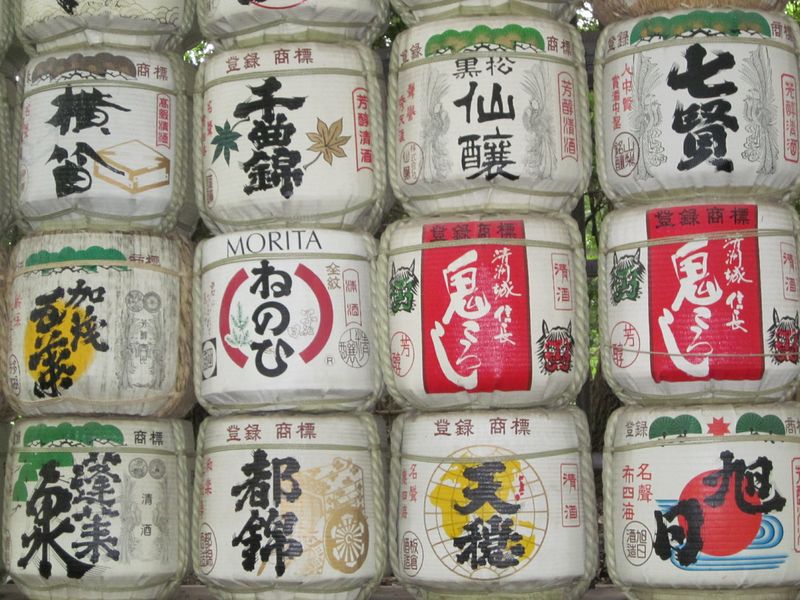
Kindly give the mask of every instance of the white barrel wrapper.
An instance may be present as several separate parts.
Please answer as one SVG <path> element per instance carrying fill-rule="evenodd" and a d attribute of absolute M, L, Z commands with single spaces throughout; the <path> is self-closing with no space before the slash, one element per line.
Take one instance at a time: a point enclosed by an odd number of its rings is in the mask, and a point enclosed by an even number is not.
<path fill-rule="evenodd" d="M 650 408 L 628 407 L 618 410 L 610 419 L 606 435 L 603 473 L 606 557 L 610 576 L 632 599 L 673 600 L 684 598 L 791 600 L 796 598 L 800 575 L 800 409 L 794 402 L 789 404 L 694 406 L 678 408 Z"/>
<path fill-rule="evenodd" d="M 800 369 L 797 350 L 800 336 L 797 249 L 798 223 L 793 209 L 774 204 L 703 204 L 698 202 L 649 208 L 635 207 L 611 212 L 604 222 L 600 242 L 599 294 L 601 358 L 605 377 L 618 395 L 628 403 L 690 403 L 700 401 L 757 401 L 786 399 L 795 389 Z"/>
<path fill-rule="evenodd" d="M 365 234 L 319 229 L 275 229 L 218 236 L 200 243 L 195 259 L 195 387 L 202 405 L 213 414 L 267 410 L 365 410 L 372 405 L 382 390 L 372 299 L 373 272 L 377 250 L 373 239 Z"/>
<path fill-rule="evenodd" d="M 233 231 L 276 222 L 312 222 L 371 230 L 379 225 L 387 195 L 383 105 L 380 70 L 374 51 L 353 41 L 334 44 L 311 42 L 289 42 L 215 53 L 203 64 L 197 78 L 195 116 L 196 138 L 196 174 L 199 207 L 204 220 L 212 231 Z"/>
<path fill-rule="evenodd" d="M 190 431 L 178 420 L 64 417 L 20 420 L 13 427 L 4 488 L 3 543 L 6 568 L 26 597 L 38 600 L 146 600 L 171 597 L 189 568 L 189 473 L 187 452 L 195 446 Z"/>
<path fill-rule="evenodd" d="M 189 387 L 191 372 L 191 268 L 189 244 L 179 239 L 135 234 L 90 232 L 41 234 L 21 239 L 12 253 L 7 297 L 9 314 L 7 371 L 5 389 L 9 401 L 19 413 L 27 416 L 75 413 L 138 414 L 150 416 L 183 415 L 191 398 Z"/>
<path fill-rule="evenodd" d="M 430 2 L 430 0 L 391 0 L 391 4 L 405 22 L 411 24 L 437 18 L 460 16 L 481 16 L 503 14 L 523 14 L 548 17 L 565 21 L 570 21 L 581 4 L 573 0 L 447 0 Z"/>
<path fill-rule="evenodd" d="M 403 584 L 425 600 L 486 596 L 502 598 L 581 598 L 597 568 L 598 547 L 594 487 L 589 446 L 588 428 L 585 415 L 575 407 L 562 410 L 474 411 L 402 415 L 395 423 L 392 431 L 391 556 L 393 571 Z"/>
<path fill-rule="evenodd" d="M 233 2 L 226 0 L 197 0 L 200 26 L 206 38 L 217 42 L 226 48 L 234 48 L 277 40 L 290 40 L 301 41 L 310 39 L 333 42 L 338 40 L 347 39 L 370 44 L 385 30 L 389 15 L 389 0 L 256 0 Z"/>
<path fill-rule="evenodd" d="M 10 435 L 11 425 L 7 423 L 0 423 L 0 486 L 5 490 L 5 481 L 6 465 L 8 454 L 8 450 Z M 5 548 L 0 543 L 0 577 L 6 578 L 7 572 L 6 561 L 4 557 Z M 2 522 L 3 512 L 3 507 L 0 502 L 0 522 Z"/>
<path fill-rule="evenodd" d="M 594 76 L 597 170 L 604 192 L 617 204 L 667 202 L 682 194 L 698 198 L 753 199 L 779 200 L 790 196 L 800 177 L 797 85 L 799 29 L 794 20 L 779 13 L 715 9 L 661 13 L 618 23 L 603 30 L 598 41 Z"/>
<path fill-rule="evenodd" d="M 672 10 L 677 8 L 688 9 L 696 8 L 701 10 L 718 7 L 728 8 L 735 7 L 741 10 L 758 10 L 768 12 L 783 12 L 787 4 L 786 0 L 737 0 L 733 3 L 729 0 L 682 0 L 678 3 L 674 0 L 594 0 L 592 3 L 593 15 L 605 26 L 621 20 Z"/>
<path fill-rule="evenodd" d="M 193 564 L 195 573 L 219 599 L 276 600 L 360 600 L 368 598 L 385 571 L 387 542 L 387 523 L 378 433 L 371 415 L 326 415 L 278 413 L 274 415 L 246 415 L 212 418 L 202 424 L 198 440 L 198 458 L 193 513 Z"/>
<path fill-rule="evenodd" d="M 95 47 L 41 56 L 30 61 L 24 73 L 24 98 L 21 108 L 21 147 L 18 196 L 15 200 L 18 220 L 24 228 L 41 229 L 99 227 L 110 229 L 171 229 L 183 203 L 189 200 L 188 106 L 184 80 L 184 66 L 177 58 L 156 53 L 108 47 Z"/>
<path fill-rule="evenodd" d="M 573 219 L 558 213 L 533 217 L 509 216 L 460 216 L 400 221 L 389 226 L 382 237 L 377 310 L 381 311 L 381 362 L 387 386 L 394 397 L 421 410 L 542 405 L 560 405 L 573 400 L 584 381 L 588 366 L 587 288 L 581 238 Z"/>
<path fill-rule="evenodd" d="M 188 32 L 193 21 L 195 10 L 195 0 L 115 0 L 111 2 L 103 0 L 4 0 L 3 4 L 14 5 L 16 12 L 16 25 L 21 41 L 27 45 L 30 52 L 45 52 L 60 48 L 106 44 L 118 44 L 130 47 L 158 49 L 175 49 Z"/>
<path fill-rule="evenodd" d="M 583 45 L 575 27 L 548 19 L 525 16 L 490 16 L 479 18 L 455 18 L 417 25 L 399 35 L 393 46 L 389 84 L 389 168 L 393 191 L 411 215 L 443 214 L 467 210 L 497 211 L 571 210 L 586 188 L 591 171 L 591 144 L 587 86 Z"/>

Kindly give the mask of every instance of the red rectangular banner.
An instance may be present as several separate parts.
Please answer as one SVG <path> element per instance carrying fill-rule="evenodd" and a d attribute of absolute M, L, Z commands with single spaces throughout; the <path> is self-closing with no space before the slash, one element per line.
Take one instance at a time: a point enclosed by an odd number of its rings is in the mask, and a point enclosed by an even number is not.
<path fill-rule="evenodd" d="M 758 222 L 757 205 L 700 205 L 647 211 L 648 240 L 676 237 L 675 241 L 651 246 L 648 251 L 650 329 L 651 345 L 651 371 L 654 381 L 678 382 L 704 380 L 759 380 L 764 372 L 762 317 L 758 242 L 755 233 Z"/>
<path fill-rule="evenodd" d="M 530 389 L 532 374 L 530 313 L 526 246 L 505 244 L 502 239 L 525 239 L 523 221 L 477 221 L 472 222 L 427 225 L 423 227 L 423 243 L 463 240 L 463 244 L 429 248 L 422 251 L 422 282 L 421 289 L 424 371 L 423 377 L 426 392 L 431 393 L 511 391 Z M 487 243 L 470 244 L 469 240 L 492 239 Z"/>

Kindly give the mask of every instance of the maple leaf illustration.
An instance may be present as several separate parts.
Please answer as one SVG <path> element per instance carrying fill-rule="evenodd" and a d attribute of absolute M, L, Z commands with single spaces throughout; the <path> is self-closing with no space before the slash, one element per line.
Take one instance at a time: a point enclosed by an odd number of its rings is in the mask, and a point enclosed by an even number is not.
<path fill-rule="evenodd" d="M 307 133 L 307 137 L 313 142 L 312 146 L 307 149 L 310 151 L 320 153 L 328 164 L 332 166 L 334 157 L 345 158 L 347 155 L 341 147 L 349 141 L 351 136 L 342 136 L 343 122 L 341 118 L 333 123 L 330 127 L 320 119 L 318 117 L 317 124 L 317 132 Z"/>
<path fill-rule="evenodd" d="M 210 142 L 215 148 L 212 164 L 223 154 L 226 162 L 230 166 L 230 157 L 231 151 L 239 151 L 236 141 L 243 135 L 233 130 L 229 122 L 226 120 L 223 127 L 215 126 L 217 134 Z"/>

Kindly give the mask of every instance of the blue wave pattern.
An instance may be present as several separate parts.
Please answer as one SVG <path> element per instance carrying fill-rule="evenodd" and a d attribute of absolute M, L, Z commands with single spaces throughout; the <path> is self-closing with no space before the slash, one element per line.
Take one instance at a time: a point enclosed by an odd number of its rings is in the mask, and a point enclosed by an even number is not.
<path fill-rule="evenodd" d="M 784 528 L 778 519 L 770 515 L 763 515 L 760 528 L 753 542 L 744 550 L 733 556 L 717 557 L 699 553 L 697 560 L 694 564 L 687 566 L 681 565 L 676 558 L 676 550 L 672 550 L 671 561 L 674 566 L 685 571 L 727 571 L 766 570 L 777 569 L 786 562 L 788 555 L 765 552 L 777 547 L 784 538 Z M 656 500 L 659 511 L 666 512 L 676 504 L 678 500 Z"/>

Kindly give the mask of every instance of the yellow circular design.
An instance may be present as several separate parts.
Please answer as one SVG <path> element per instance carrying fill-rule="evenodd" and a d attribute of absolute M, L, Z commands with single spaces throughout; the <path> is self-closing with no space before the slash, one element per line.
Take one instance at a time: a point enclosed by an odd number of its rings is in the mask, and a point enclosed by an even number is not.
<path fill-rule="evenodd" d="M 363 564 L 368 553 L 369 545 L 369 530 L 366 518 L 362 510 L 351 507 L 342 507 L 335 511 L 326 524 L 325 533 L 325 549 L 327 558 L 332 567 L 338 571 L 348 574 L 356 572 Z"/>
<path fill-rule="evenodd" d="M 29 320 L 26 326 L 24 338 L 24 353 L 28 372 L 34 381 L 38 381 L 39 377 L 48 370 L 48 366 L 44 360 L 40 360 L 35 368 L 31 368 L 30 359 L 48 345 L 51 340 L 57 340 L 63 338 L 68 344 L 55 350 L 63 356 L 62 365 L 74 367 L 74 371 L 70 376 L 73 382 L 77 381 L 92 363 L 96 351 L 92 345 L 83 341 L 73 344 L 72 324 L 74 318 L 76 322 L 83 323 L 87 317 L 84 308 L 73 306 L 67 306 L 63 300 L 58 300 L 52 303 L 53 311 L 63 316 L 59 323 L 48 328 L 47 332 L 41 334 L 37 330 L 37 322 Z"/>

